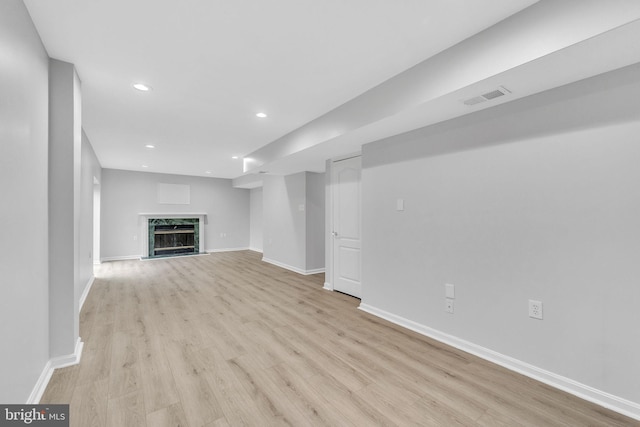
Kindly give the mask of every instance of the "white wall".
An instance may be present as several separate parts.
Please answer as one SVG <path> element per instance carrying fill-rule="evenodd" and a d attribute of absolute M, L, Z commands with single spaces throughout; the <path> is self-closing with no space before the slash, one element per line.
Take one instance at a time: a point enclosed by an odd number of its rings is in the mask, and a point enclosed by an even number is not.
<path fill-rule="evenodd" d="M 94 214 L 94 176 L 100 183 L 101 179 L 101 167 L 88 138 L 83 131 L 81 150 L 81 169 L 80 200 L 79 239 L 78 262 L 78 275 L 75 294 L 77 298 L 81 298 L 91 280 L 93 279 L 94 244 L 93 240 Z"/>
<path fill-rule="evenodd" d="M 311 271 L 325 268 L 325 181 L 325 174 L 317 173 L 307 172 L 306 177 L 306 212 L 307 216 L 306 237 L 306 269 Z"/>
<path fill-rule="evenodd" d="M 102 174 L 101 193 L 102 199 L 101 256 L 103 260 L 140 256 L 142 249 L 140 232 L 141 226 L 139 213 L 205 212 L 207 216 L 205 222 L 205 247 L 207 251 L 234 249 L 247 249 L 249 245 L 249 190 L 232 188 L 231 180 L 223 179 L 103 169 Z M 157 183 L 185 185 L 190 185 L 190 204 L 186 205 L 157 204 Z"/>
<path fill-rule="evenodd" d="M 299 208 L 305 206 L 306 172 L 296 174 L 285 176 L 265 175 L 263 189 L 263 222 L 264 240 L 263 255 L 265 260 L 276 263 L 296 271 L 306 271 L 305 251 L 306 247 L 306 216 L 305 211 Z"/>
<path fill-rule="evenodd" d="M 443 333 L 463 343 L 516 359 L 517 366 L 529 369 L 520 361 L 547 372 L 570 389 L 593 396 L 611 404 L 604 392 L 626 400 L 621 407 L 640 416 L 640 339 L 637 331 L 640 299 L 640 166 L 640 143 L 640 64 L 468 116 L 363 146 L 363 308 L 427 332 Z M 544 321 L 529 319 L 527 309 L 528 298 L 544 302 Z M 455 314 L 444 313 L 445 283 L 455 284 Z M 405 199 L 405 212 L 395 210 L 397 198 Z M 581 387 L 563 379 L 576 381 L 589 387 Z"/>
<path fill-rule="evenodd" d="M 332 198 L 331 185 L 333 160 L 328 158 L 325 162 L 325 167 L 324 182 L 325 192 L 324 197 L 325 209 L 324 228 L 325 232 L 324 241 L 325 277 L 325 281 L 324 285 L 325 289 L 333 289 L 332 276 L 333 278 L 333 249 L 332 245 L 333 241 L 332 231 Z"/>
<path fill-rule="evenodd" d="M 2 346 L 0 353 L 0 403 L 25 403 L 38 379 L 49 357 L 48 322 L 48 197 L 47 171 L 48 155 L 48 58 L 22 1 L 16 0 L 0 1 L 0 104 L 0 221 L 3 225 L 2 244 L 0 248 L 0 339 Z"/>
<path fill-rule="evenodd" d="M 80 82 L 73 64 L 53 59 L 49 60 L 49 160 L 48 165 L 49 195 L 49 334 L 50 357 L 68 356 L 74 353 L 79 334 L 79 296 L 75 293 L 79 286 L 80 197 L 81 185 L 81 146 L 82 142 Z"/>
<path fill-rule="evenodd" d="M 308 172 L 302 172 L 286 176 L 266 175 L 263 181 L 263 221 L 264 241 L 263 260 L 270 262 L 303 274 L 314 273 L 324 269 L 324 174 Z"/>
<path fill-rule="evenodd" d="M 260 252 L 263 252 L 263 189 L 261 188 L 255 188 L 250 190 L 250 249 Z"/>

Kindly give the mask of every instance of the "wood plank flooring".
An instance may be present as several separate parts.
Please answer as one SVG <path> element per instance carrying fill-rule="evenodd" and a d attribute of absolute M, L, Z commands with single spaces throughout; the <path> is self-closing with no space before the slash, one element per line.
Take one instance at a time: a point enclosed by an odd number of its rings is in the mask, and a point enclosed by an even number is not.
<path fill-rule="evenodd" d="M 260 261 L 260 254 L 247 251 L 148 261 L 122 261 L 105 263 L 98 268 L 96 280 L 81 312 L 80 333 L 85 345 L 80 365 L 56 370 L 40 403 L 70 403 L 71 426 L 191 426 L 380 426 L 616 426 L 639 425 L 630 419 L 357 310 L 359 300 L 322 289 L 324 275 L 301 276 Z"/>

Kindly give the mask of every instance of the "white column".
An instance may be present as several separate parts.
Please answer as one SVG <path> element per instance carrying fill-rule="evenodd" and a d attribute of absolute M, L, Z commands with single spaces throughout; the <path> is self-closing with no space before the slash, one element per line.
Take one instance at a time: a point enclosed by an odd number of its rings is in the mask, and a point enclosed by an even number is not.
<path fill-rule="evenodd" d="M 50 358 L 57 358 L 74 354 L 79 334 L 79 298 L 75 294 L 75 283 L 78 279 L 79 212 L 80 208 L 79 200 L 81 155 L 81 105 L 80 82 L 73 64 L 51 59 L 49 77 L 49 270 L 50 278 L 49 282 Z"/>

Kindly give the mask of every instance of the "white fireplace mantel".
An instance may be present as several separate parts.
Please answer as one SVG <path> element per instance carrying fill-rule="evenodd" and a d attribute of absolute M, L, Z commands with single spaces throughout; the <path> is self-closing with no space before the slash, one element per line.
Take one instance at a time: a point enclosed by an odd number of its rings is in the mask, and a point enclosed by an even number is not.
<path fill-rule="evenodd" d="M 181 218 L 190 219 L 195 218 L 199 219 L 199 253 L 205 253 L 205 242 L 204 238 L 205 234 L 204 232 L 206 213 L 198 212 L 178 212 L 174 213 L 139 213 L 141 236 L 141 257 L 149 257 L 149 248 L 148 219 L 154 219 Z"/>

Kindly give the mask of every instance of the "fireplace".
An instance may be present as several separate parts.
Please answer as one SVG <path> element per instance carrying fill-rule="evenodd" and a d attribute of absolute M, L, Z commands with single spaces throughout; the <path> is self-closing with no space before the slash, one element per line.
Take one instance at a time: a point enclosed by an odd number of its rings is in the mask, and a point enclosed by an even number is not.
<path fill-rule="evenodd" d="M 143 220 L 143 245 L 142 258 L 155 258 L 204 253 L 203 235 L 202 230 L 204 226 L 204 214 L 140 214 Z"/>
<path fill-rule="evenodd" d="M 179 218 L 160 219 L 156 218 L 148 220 L 149 232 L 149 258 L 155 257 L 168 256 L 199 253 L 199 249 L 198 238 L 197 234 L 199 226 L 199 219 Z"/>

